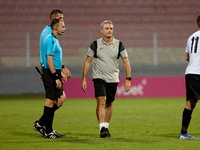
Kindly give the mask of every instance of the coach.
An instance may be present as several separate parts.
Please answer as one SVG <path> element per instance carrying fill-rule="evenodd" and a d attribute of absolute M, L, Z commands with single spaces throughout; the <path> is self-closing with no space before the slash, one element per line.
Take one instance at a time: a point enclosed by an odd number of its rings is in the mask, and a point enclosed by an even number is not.
<path fill-rule="evenodd" d="M 122 42 L 118 40 L 113 37 L 113 24 L 109 19 L 101 23 L 101 32 L 103 37 L 93 42 L 90 46 L 88 50 L 87 57 L 84 64 L 83 68 L 82 81 L 82 88 L 84 92 L 87 87 L 86 79 L 92 59 L 94 58 L 93 71 L 93 75 L 92 73 L 93 78 L 95 93 L 95 97 L 97 101 L 96 115 L 99 123 L 100 131 L 100 137 L 103 138 L 107 137 L 111 137 L 111 136 L 108 130 L 109 123 L 112 115 L 112 104 L 115 99 L 115 96 L 119 80 L 119 76 L 118 59 L 122 58 L 126 74 L 126 79 L 124 85 L 124 91 L 127 92 L 130 90 L 131 84 L 131 70 L 127 52 Z"/>

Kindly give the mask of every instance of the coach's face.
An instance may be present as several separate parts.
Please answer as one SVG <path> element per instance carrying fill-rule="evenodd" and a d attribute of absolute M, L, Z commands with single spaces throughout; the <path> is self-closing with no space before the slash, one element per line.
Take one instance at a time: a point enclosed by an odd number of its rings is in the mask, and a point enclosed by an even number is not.
<path fill-rule="evenodd" d="M 103 29 L 101 29 L 101 33 L 103 34 L 103 37 L 110 38 L 112 37 L 113 33 L 113 25 L 108 23 L 105 23 Z"/>
<path fill-rule="evenodd" d="M 63 35 L 65 31 L 66 30 L 64 21 L 62 20 L 60 20 L 59 23 L 59 25 L 57 29 L 57 33 L 60 35 Z"/>

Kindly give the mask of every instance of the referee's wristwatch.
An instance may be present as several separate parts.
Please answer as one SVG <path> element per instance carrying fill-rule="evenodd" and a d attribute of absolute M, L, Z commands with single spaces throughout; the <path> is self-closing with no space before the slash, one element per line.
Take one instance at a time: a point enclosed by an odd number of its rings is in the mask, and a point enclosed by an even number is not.
<path fill-rule="evenodd" d="M 125 79 L 131 81 L 131 77 L 128 77 Z"/>

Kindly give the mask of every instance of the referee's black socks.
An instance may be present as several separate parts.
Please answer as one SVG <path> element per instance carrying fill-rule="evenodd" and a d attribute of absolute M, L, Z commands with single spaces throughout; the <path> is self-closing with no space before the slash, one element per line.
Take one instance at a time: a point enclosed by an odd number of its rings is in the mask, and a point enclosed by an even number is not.
<path fill-rule="evenodd" d="M 48 129 L 46 129 L 46 133 L 50 133 L 52 130 L 52 126 L 53 122 L 52 124 L 54 116 L 54 112 L 58 109 L 60 108 L 55 104 L 54 104 L 53 108 L 52 108 L 45 106 L 44 107 L 44 111 L 42 116 L 39 120 L 39 124 L 42 126 L 44 126 Z"/>
<path fill-rule="evenodd" d="M 183 112 L 182 119 L 182 127 L 181 132 L 182 134 L 186 134 L 187 132 L 188 127 L 191 119 L 191 116 L 193 111 L 189 110 L 185 108 Z"/>
<path fill-rule="evenodd" d="M 53 110 L 55 111 L 60 108 L 54 103 Z"/>
<path fill-rule="evenodd" d="M 55 113 L 54 109 L 49 107 L 45 106 L 44 111 L 44 117 L 45 119 L 44 120 L 46 128 L 46 134 L 48 134 L 53 131 L 52 126 L 53 123 L 54 111 Z"/>
<path fill-rule="evenodd" d="M 39 119 L 39 123 L 41 126 L 45 126 L 45 123 L 44 125 L 45 122 L 44 123 L 45 120 L 44 112 L 45 110 L 45 105 L 44 107 L 43 114 L 41 118 Z"/>

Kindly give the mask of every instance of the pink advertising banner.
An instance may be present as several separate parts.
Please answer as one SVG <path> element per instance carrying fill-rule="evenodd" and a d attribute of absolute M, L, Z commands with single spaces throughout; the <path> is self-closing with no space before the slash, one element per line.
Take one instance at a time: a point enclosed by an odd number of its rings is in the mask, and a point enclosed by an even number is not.
<path fill-rule="evenodd" d="M 133 77 L 131 83 L 131 88 L 129 92 L 125 93 L 124 90 L 124 84 L 125 78 L 120 78 L 120 82 L 119 82 L 116 94 L 116 98 L 138 98 L 159 97 L 185 97 L 185 92 L 186 94 L 185 87 L 185 81 L 184 76 L 179 76 L 175 77 Z M 82 79 L 80 78 L 71 78 L 63 85 L 67 98 L 94 98 L 94 89 L 93 85 L 92 78 L 87 78 L 87 87 L 86 92 L 83 92 L 81 87 L 81 83 Z"/>

